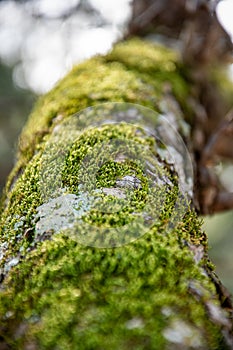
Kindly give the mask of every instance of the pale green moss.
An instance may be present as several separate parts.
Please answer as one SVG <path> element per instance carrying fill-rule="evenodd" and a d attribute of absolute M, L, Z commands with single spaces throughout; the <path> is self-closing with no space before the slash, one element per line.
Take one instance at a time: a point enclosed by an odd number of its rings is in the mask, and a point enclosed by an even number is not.
<path fill-rule="evenodd" d="M 182 101 L 186 99 L 188 89 L 177 67 L 177 59 L 170 50 L 137 41 L 117 45 L 107 57 L 96 57 L 78 66 L 49 93 L 39 101 L 21 137 L 19 161 L 8 182 L 7 195 L 1 220 L 1 238 L 3 255 L 2 267 L 6 275 L 0 294 L 0 338 L 13 349 L 70 349 L 135 349 L 162 350 L 173 346 L 168 331 L 185 323 L 190 332 L 190 337 L 182 339 L 181 346 L 194 347 L 193 335 L 199 336 L 199 349 L 226 349 L 221 331 L 223 323 L 215 321 L 208 311 L 207 301 L 214 306 L 227 324 L 227 317 L 222 315 L 214 284 L 206 274 L 210 272 L 206 250 L 207 240 L 201 229 L 195 213 L 188 208 L 186 214 L 173 229 L 168 230 L 168 224 L 172 218 L 178 195 L 177 176 L 157 154 L 155 140 L 136 126 L 121 124 L 88 129 L 80 132 L 65 157 L 65 167 L 56 169 L 61 173 L 58 178 L 53 177 L 55 164 L 62 155 L 62 134 L 51 143 L 51 135 L 68 116 L 86 107 L 106 101 L 121 101 L 138 103 L 159 110 L 158 101 L 163 95 L 164 85 L 170 84 L 175 97 Z M 75 226 L 66 230 L 62 228 L 55 233 L 48 231 L 39 239 L 36 235 L 35 213 L 38 208 L 47 199 L 61 194 L 56 192 L 61 184 L 68 193 L 80 195 L 80 183 L 91 172 L 80 166 L 86 157 L 96 146 L 115 139 L 126 140 L 137 153 L 136 144 L 153 155 L 158 164 L 157 172 L 167 181 L 165 188 L 160 186 L 153 202 L 146 171 L 136 162 L 123 162 L 115 160 L 104 163 L 97 175 L 95 184 L 97 189 L 120 187 L 126 176 L 135 177 L 138 185 L 132 190 L 131 205 L 118 212 L 114 212 L 106 219 L 104 215 L 97 215 L 93 209 L 84 218 L 80 228 L 93 226 L 93 233 L 99 227 L 113 227 L 131 220 L 137 211 L 142 210 L 145 201 L 151 200 L 156 218 L 144 235 L 130 244 L 110 249 L 87 247 L 79 243 L 75 236 Z M 190 249 L 191 244 L 194 248 L 203 245 L 203 252 L 197 264 Z M 103 201 L 118 203 L 118 198 L 110 193 L 107 197 L 102 195 Z M 48 155 L 57 161 L 45 163 Z M 43 164 L 50 165 L 41 172 Z"/>

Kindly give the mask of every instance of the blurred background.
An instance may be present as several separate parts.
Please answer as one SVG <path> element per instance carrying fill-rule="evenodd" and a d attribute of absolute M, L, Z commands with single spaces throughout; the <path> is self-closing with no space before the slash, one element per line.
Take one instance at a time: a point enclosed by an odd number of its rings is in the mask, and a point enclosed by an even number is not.
<path fill-rule="evenodd" d="M 17 0 L 0 0 L 0 194 L 3 189 L 5 181 L 15 161 L 14 156 L 19 134 L 38 96 L 45 93 L 77 63 L 97 53 L 104 53 L 108 51 L 114 42 L 121 38 L 131 14 L 131 0 Z M 233 295 L 233 211 L 204 219 L 204 227 L 209 237 L 210 255 L 217 268 L 218 275 Z M 220 21 L 233 39 L 233 23 L 232 19 L 233 7 L 233 0 L 223 0 L 218 4 L 217 13 Z M 233 192 L 233 168 L 230 164 L 224 176 L 228 185 Z M 229 68 L 229 75 L 233 75 L 233 69 Z"/>

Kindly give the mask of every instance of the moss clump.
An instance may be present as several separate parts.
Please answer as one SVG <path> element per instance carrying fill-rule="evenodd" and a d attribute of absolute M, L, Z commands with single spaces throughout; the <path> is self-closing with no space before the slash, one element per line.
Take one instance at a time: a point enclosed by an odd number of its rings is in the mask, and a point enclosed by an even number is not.
<path fill-rule="evenodd" d="M 69 115 L 87 107 L 106 101 L 117 101 L 132 102 L 160 110 L 158 101 L 163 98 L 164 85 L 170 84 L 175 97 L 180 101 L 186 99 L 188 89 L 177 67 L 177 59 L 171 51 L 135 40 L 117 45 L 110 54 L 104 57 L 96 57 L 78 66 L 49 93 L 39 101 L 21 137 L 18 163 L 9 180 L 7 187 L 7 199 L 3 203 L 0 237 L 1 241 L 1 264 L 3 281 L 0 296 L 0 331 L 2 346 L 8 346 L 12 349 L 151 349 L 164 349 L 173 347 L 208 349 L 224 349 L 223 327 L 229 328 L 228 319 L 220 308 L 214 285 L 208 276 L 207 242 L 195 213 L 185 204 L 185 215 L 178 215 L 183 203 L 180 195 L 177 176 L 172 166 L 159 156 L 159 145 L 152 136 L 139 126 L 120 123 L 108 125 L 85 126 L 74 131 L 70 128 L 64 130 L 63 126 L 69 124 Z M 63 221 L 57 216 L 49 218 L 47 229 L 40 223 L 47 218 L 43 211 L 46 205 L 53 214 L 60 211 Z M 127 234 L 129 226 L 132 234 L 129 241 L 123 239 L 117 248 L 116 242 Z M 69 199 L 67 208 L 61 207 L 58 200 Z M 202 246 L 204 252 L 195 258 L 195 248 Z M 210 312 L 212 307 L 221 316 L 216 320 Z M 108 107 L 103 105 L 101 110 L 104 114 Z M 69 207 L 71 202 L 80 207 Z M 107 244 L 100 245 L 107 238 Z M 186 333 L 181 332 L 185 325 Z"/>
<path fill-rule="evenodd" d="M 159 101 L 165 87 L 169 85 L 176 98 L 180 100 L 182 107 L 185 108 L 186 104 L 186 98 L 188 94 L 188 86 L 185 81 L 179 74 L 178 60 L 175 54 L 171 50 L 135 39 L 125 43 L 121 43 L 115 46 L 110 54 L 103 57 L 99 56 L 93 58 L 83 63 L 76 67 L 50 92 L 39 100 L 21 136 L 19 145 L 20 157 L 20 161 L 22 166 L 31 158 L 35 150 L 39 147 L 44 136 L 48 134 L 61 119 L 88 107 L 107 101 L 130 102 L 146 106 L 155 109 L 159 109 Z"/>
<path fill-rule="evenodd" d="M 135 349 L 164 349 L 167 341 L 163 334 L 171 325 L 174 320 L 182 322 L 190 326 L 204 348 L 216 349 L 220 343 L 221 335 L 219 328 L 207 318 L 204 303 L 200 303 L 187 291 L 190 283 L 196 280 L 202 286 L 203 300 L 210 300 L 214 291 L 209 288 L 208 280 L 193 263 L 193 259 L 187 249 L 180 250 L 176 235 L 165 236 L 163 231 L 154 229 L 143 238 L 128 246 L 112 249 L 83 248 L 71 240 L 61 236 L 54 236 L 53 241 L 44 242 L 37 250 L 32 252 L 14 272 L 8 282 L 8 290 L 1 294 L 1 314 L 5 316 L 1 326 L 6 329 L 4 336 L 7 342 L 17 349 L 23 348 L 27 345 L 35 342 L 37 348 L 50 349 L 56 348 L 61 349 L 99 349 L 111 347 L 111 349 L 128 349 L 130 345 Z M 25 325 L 23 334 L 17 337 L 18 330 Z M 183 344 L 192 344 L 192 340 L 187 337 Z"/>
<path fill-rule="evenodd" d="M 35 240 L 31 236 L 36 235 L 37 222 L 43 214 L 37 214 L 44 202 L 46 203 L 47 217 L 50 203 L 54 204 L 53 199 L 59 198 L 69 205 L 67 194 L 74 194 L 79 202 L 78 212 L 72 207 L 76 215 L 81 210 L 83 215 L 77 220 L 70 218 L 71 212 L 63 210 L 60 214 L 68 217 L 69 225 L 55 225 L 57 233 L 66 226 L 70 226 L 73 221 L 76 226 L 77 235 L 84 238 L 79 241 L 87 245 L 97 245 L 97 240 L 103 240 L 98 244 L 106 246 L 103 241 L 108 228 L 118 227 L 118 231 L 108 236 L 110 246 L 124 244 L 141 236 L 154 224 L 160 224 L 165 218 L 169 220 L 177 198 L 178 183 L 174 173 L 169 173 L 166 164 L 157 164 L 158 158 L 155 140 L 138 126 L 125 123 L 121 123 L 114 125 L 106 125 L 77 132 L 77 137 L 73 143 L 67 143 L 66 135 L 69 130 L 62 126 L 55 138 L 49 138 L 43 149 L 31 161 L 22 176 L 16 183 L 8 198 L 8 204 L 2 219 L 9 218 L 2 226 L 2 240 L 7 239 L 10 244 L 7 253 L 2 261 L 3 264 L 13 256 L 26 254 L 27 249 L 34 247 Z M 49 221 L 46 226 L 46 231 L 54 230 L 54 225 L 49 226 Z M 39 230 L 39 234 L 44 237 L 47 233 Z M 148 176 L 148 162 L 150 166 L 150 172 L 153 176 Z M 52 223 L 56 218 L 52 213 L 50 219 Z M 25 232 L 31 229 L 30 238 Z M 106 231 L 102 232 L 102 227 L 106 227 Z M 146 215 L 149 219 L 141 219 Z M 82 220 L 80 233 L 80 220 Z M 58 207 L 61 202 L 57 202 Z"/>

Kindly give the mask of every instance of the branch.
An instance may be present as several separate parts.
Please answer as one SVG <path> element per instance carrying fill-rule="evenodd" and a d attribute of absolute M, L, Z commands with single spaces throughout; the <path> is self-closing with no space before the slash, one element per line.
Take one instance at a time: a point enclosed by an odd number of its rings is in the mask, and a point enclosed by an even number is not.
<path fill-rule="evenodd" d="M 192 159 L 195 163 L 192 138 L 185 116 L 192 117 L 194 113 L 188 106 L 190 86 L 182 73 L 181 65 L 173 51 L 139 40 L 116 44 L 111 53 L 103 57 L 95 57 L 74 68 L 53 90 L 40 99 L 21 135 L 19 158 L 6 187 L 6 195 L 2 202 L 0 233 L 1 280 L 0 301 L 0 347 L 14 350 L 33 349 L 146 349 L 233 349 L 232 307 L 230 298 L 216 278 L 207 254 L 207 238 L 202 229 L 194 208 Z M 183 140 L 190 149 L 189 154 Z"/>

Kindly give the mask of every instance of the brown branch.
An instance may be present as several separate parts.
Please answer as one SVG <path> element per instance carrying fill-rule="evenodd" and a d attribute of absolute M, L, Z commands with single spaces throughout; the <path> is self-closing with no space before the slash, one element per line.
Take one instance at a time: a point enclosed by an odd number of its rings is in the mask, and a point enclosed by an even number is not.
<path fill-rule="evenodd" d="M 215 12 L 216 6 L 219 1 L 198 0 L 194 1 L 180 0 L 133 0 L 133 15 L 128 27 L 128 32 L 126 37 L 135 36 L 144 36 L 148 34 L 162 34 L 169 38 L 174 38 L 180 41 L 183 48 L 182 52 L 185 63 L 199 65 L 205 63 L 213 64 L 213 61 L 221 61 L 228 60 L 232 53 L 233 46 L 230 38 L 219 22 Z"/>
<path fill-rule="evenodd" d="M 233 209 L 233 192 L 220 192 L 216 196 L 212 206 L 212 210 L 214 213 L 221 212 L 227 210 Z"/>

